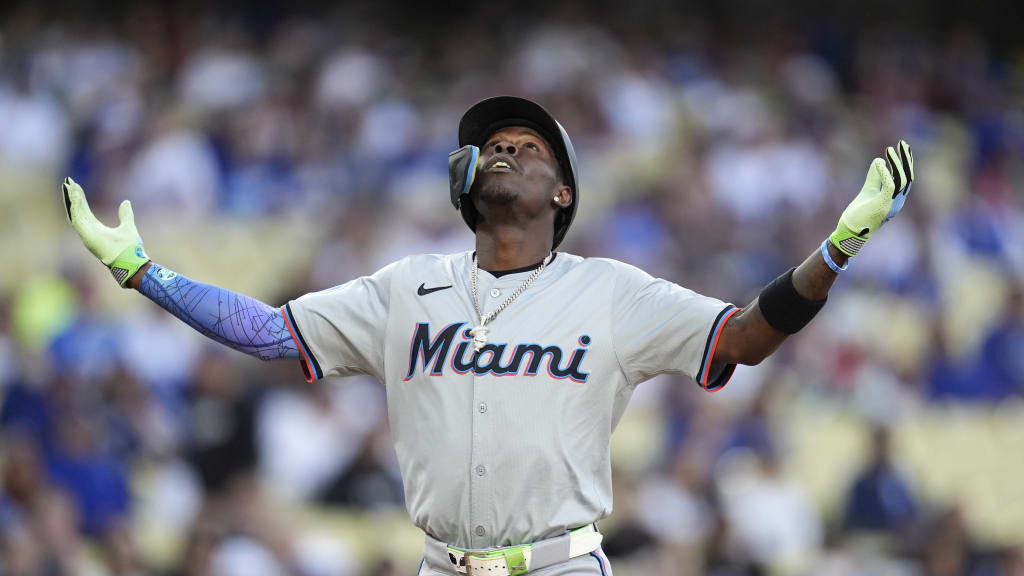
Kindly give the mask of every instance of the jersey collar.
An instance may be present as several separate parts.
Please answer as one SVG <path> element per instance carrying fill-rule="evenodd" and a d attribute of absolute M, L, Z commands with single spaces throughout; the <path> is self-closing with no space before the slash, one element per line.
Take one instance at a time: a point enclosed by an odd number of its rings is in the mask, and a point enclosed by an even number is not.
<path fill-rule="evenodd" d="M 496 278 L 498 278 L 507 275 L 531 271 L 539 268 L 543 261 L 543 259 L 534 264 L 519 268 L 507 270 L 496 271 L 486 270 L 480 267 L 480 270 L 486 272 Z M 550 266 L 554 261 L 558 254 L 557 252 L 552 252 L 551 259 L 548 264 Z M 474 251 L 471 256 L 471 258 L 475 258 L 476 252 Z"/>

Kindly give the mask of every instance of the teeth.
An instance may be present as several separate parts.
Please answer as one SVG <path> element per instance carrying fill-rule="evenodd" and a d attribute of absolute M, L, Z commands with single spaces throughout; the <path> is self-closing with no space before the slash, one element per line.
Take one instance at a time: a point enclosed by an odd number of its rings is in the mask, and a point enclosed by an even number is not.
<path fill-rule="evenodd" d="M 510 167 L 506 162 L 502 161 L 499 161 L 494 163 L 493 167 L 501 167 L 510 168 Z"/>

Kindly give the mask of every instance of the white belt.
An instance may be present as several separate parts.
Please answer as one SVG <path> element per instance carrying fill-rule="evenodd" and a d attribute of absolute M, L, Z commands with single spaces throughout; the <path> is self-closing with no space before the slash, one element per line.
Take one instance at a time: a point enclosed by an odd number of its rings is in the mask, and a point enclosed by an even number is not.
<path fill-rule="evenodd" d="M 500 548 L 484 551 L 465 551 L 447 545 L 448 558 L 458 573 L 470 576 L 516 576 L 560 563 L 579 556 L 585 555 L 599 549 L 603 536 L 591 523 L 561 536 L 530 544 Z M 567 550 L 563 540 L 568 539 Z"/>

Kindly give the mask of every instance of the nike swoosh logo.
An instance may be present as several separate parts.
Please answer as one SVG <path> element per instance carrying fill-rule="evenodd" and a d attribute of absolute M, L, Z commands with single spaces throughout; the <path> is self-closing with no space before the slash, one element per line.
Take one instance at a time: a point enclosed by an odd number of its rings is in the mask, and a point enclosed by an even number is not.
<path fill-rule="evenodd" d="M 442 286 L 429 288 L 425 288 L 425 282 L 418 287 L 417 292 L 418 296 L 423 296 L 434 292 L 450 288 L 452 287 L 452 285 Z"/>

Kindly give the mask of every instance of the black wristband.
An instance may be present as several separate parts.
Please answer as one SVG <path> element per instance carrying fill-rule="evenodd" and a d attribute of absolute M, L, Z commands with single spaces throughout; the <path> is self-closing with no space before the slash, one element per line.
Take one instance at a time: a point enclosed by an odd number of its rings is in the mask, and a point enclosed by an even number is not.
<path fill-rule="evenodd" d="M 774 280 L 761 291 L 758 300 L 758 306 L 768 323 L 774 328 L 784 333 L 795 334 L 807 325 L 826 303 L 827 299 L 815 301 L 805 299 L 798 293 L 793 285 L 792 278 L 795 268 L 793 268 Z"/>

